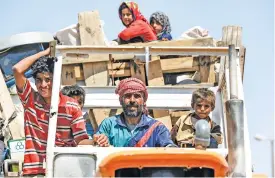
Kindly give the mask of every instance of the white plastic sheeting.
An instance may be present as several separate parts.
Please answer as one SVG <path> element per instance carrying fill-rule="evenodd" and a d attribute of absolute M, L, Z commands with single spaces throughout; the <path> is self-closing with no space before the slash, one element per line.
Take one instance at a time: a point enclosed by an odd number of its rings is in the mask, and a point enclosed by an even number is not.
<path fill-rule="evenodd" d="M 191 28 L 181 34 L 180 39 L 191 39 L 202 38 L 206 38 L 210 37 L 208 33 L 208 30 L 203 28 L 199 26 L 195 26 Z"/>

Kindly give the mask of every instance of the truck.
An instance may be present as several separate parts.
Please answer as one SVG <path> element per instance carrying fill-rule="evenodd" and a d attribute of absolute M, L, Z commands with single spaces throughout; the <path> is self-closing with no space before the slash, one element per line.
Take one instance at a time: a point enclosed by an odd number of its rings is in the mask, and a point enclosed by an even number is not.
<path fill-rule="evenodd" d="M 223 56 L 220 59 L 220 69 L 218 75 L 219 80 L 217 84 L 209 83 L 187 84 L 172 86 L 148 86 L 148 91 L 149 95 L 147 103 L 148 108 L 154 110 L 191 110 L 191 96 L 193 91 L 199 88 L 211 88 L 216 94 L 216 105 L 215 109 L 212 113 L 212 117 L 221 127 L 224 137 L 224 141 L 217 149 L 197 150 L 193 148 L 128 148 L 104 147 L 89 146 L 67 147 L 55 147 L 55 137 L 58 107 L 58 94 L 52 95 L 49 124 L 46 159 L 45 161 L 46 177 L 129 177 L 133 176 L 138 177 L 191 177 L 198 174 L 204 177 L 252 177 L 251 151 L 250 147 L 242 80 L 242 74 L 240 62 L 240 47 L 234 45 L 222 46 L 180 46 L 164 45 L 169 43 L 165 42 L 160 46 L 154 46 L 154 44 L 145 44 L 147 45 L 136 44 L 128 46 L 97 46 L 93 45 L 77 46 L 56 45 L 48 42 L 52 39 L 49 37 L 42 39 L 30 42 L 28 40 L 22 41 L 15 45 L 5 46 L 4 50 L 18 46 L 36 43 L 42 49 L 50 47 L 52 56 L 56 56 L 58 60 L 55 63 L 53 86 L 52 93 L 60 93 L 62 70 L 65 58 L 72 55 L 77 57 L 85 55 L 108 55 L 112 61 L 114 55 L 131 55 L 144 57 L 145 74 L 147 81 L 151 71 L 150 64 L 154 56 L 167 56 L 172 55 L 197 57 L 204 56 Z M 83 86 L 86 92 L 85 109 L 121 109 L 118 98 L 115 94 L 115 86 Z M 10 163 L 7 159 L 6 163 Z"/>

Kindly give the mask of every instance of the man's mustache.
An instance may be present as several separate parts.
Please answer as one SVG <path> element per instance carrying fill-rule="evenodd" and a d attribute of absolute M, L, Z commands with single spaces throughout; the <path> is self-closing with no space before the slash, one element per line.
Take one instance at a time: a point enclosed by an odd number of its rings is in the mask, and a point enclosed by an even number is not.
<path fill-rule="evenodd" d="M 141 106 L 136 103 L 129 103 L 131 104 L 126 104 L 126 107 L 138 107 Z"/>

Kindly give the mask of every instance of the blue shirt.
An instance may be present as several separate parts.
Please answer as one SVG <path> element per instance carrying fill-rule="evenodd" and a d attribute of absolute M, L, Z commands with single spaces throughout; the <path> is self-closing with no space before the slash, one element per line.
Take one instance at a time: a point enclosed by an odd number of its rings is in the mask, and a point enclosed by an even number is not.
<path fill-rule="evenodd" d="M 86 129 L 87 133 L 88 134 L 90 138 L 92 138 L 94 134 L 94 130 L 92 125 L 89 119 L 89 116 L 87 112 L 84 114 L 83 113 L 83 118 L 84 118 L 86 122 L 85 121 L 86 125 Z"/>
<path fill-rule="evenodd" d="M 136 141 L 138 142 L 140 138 L 136 138 L 137 134 L 141 132 L 146 133 L 146 132 L 150 127 L 153 123 L 158 122 L 158 121 L 143 114 L 140 121 L 135 128 L 131 131 L 127 126 L 124 119 L 120 117 L 122 116 L 121 115 L 117 115 L 104 119 L 100 125 L 97 133 L 100 134 L 104 134 L 108 137 L 109 141 L 109 143 L 115 147 L 127 147 L 130 141 L 130 140 L 137 139 Z M 147 147 L 164 147 L 169 145 L 173 145 L 174 147 L 174 144 L 171 139 L 169 131 L 162 123 L 155 128 L 147 142 L 146 142 L 144 146 Z"/>
<path fill-rule="evenodd" d="M 162 40 L 164 38 L 168 38 L 166 39 L 170 41 L 171 39 L 172 41 L 172 37 L 170 33 L 167 33 L 165 32 L 161 34 L 162 35 L 158 37 L 158 40 Z"/>

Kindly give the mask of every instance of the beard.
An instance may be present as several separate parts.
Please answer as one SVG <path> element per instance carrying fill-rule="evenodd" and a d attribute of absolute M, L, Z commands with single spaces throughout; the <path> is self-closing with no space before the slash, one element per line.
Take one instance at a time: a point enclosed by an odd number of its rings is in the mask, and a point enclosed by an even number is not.
<path fill-rule="evenodd" d="M 136 102 L 127 104 L 123 102 L 122 105 L 125 116 L 130 117 L 130 118 L 133 117 L 137 117 L 141 115 L 143 111 L 143 106 L 144 108 L 143 104 L 139 105 Z M 137 108 L 133 110 L 134 109 L 130 109 L 133 107 Z"/>

